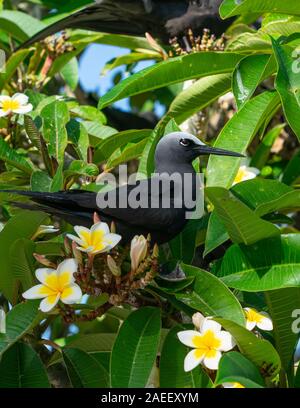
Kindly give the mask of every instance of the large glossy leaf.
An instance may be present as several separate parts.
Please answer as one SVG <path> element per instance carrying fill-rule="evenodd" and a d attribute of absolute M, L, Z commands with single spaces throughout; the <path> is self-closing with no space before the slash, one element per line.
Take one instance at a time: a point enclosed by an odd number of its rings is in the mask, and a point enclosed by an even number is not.
<path fill-rule="evenodd" d="M 22 62 L 28 55 L 30 51 L 28 50 L 19 50 L 11 55 L 9 59 L 6 62 L 5 67 L 5 71 L 4 73 L 0 73 L 0 89 L 2 90 L 12 77 Z"/>
<path fill-rule="evenodd" d="M 139 130 L 128 130 L 114 134 L 106 138 L 99 143 L 93 157 L 94 162 L 98 163 L 109 158 L 116 150 L 122 146 L 126 145 L 128 143 L 135 143 L 147 138 L 152 134 L 152 130 L 144 129 Z"/>
<path fill-rule="evenodd" d="M 298 333 L 292 330 L 293 320 L 294 322 L 293 311 L 300 309 L 300 288 L 288 288 L 284 289 L 266 292 L 265 294 L 268 306 L 268 310 L 271 316 L 273 322 L 275 343 L 276 349 L 281 357 L 282 365 L 290 377 L 292 373 L 294 360 L 294 354 L 298 340 Z"/>
<path fill-rule="evenodd" d="M 111 360 L 111 386 L 127 388 L 134 387 L 145 387 L 156 357 L 160 335 L 161 318 L 159 309 L 151 307 L 144 307 L 130 314 L 128 318 L 125 320 L 120 329 L 112 351 Z"/>
<path fill-rule="evenodd" d="M 199 220 L 190 220 L 184 229 L 179 235 L 169 242 L 169 245 L 174 259 L 179 260 L 187 264 L 192 263 L 195 254 L 196 244 L 197 232 L 200 227 L 201 219 Z"/>
<path fill-rule="evenodd" d="M 252 158 L 250 164 L 251 167 L 255 167 L 261 170 L 268 160 L 270 153 L 274 143 L 278 137 L 281 133 L 285 126 L 285 123 L 276 126 L 267 133 L 263 138 Z"/>
<path fill-rule="evenodd" d="M 18 11 L 13 10 L 5 10 L 0 12 L 0 23 L 1 29 L 9 33 L 15 38 L 21 41 L 24 41 L 38 32 L 45 28 L 45 24 L 38 20 L 34 18 L 28 14 Z"/>
<path fill-rule="evenodd" d="M 253 333 L 231 321 L 217 318 L 216 321 L 220 323 L 225 330 L 230 332 L 234 338 L 240 350 L 245 356 L 247 358 L 259 368 L 264 377 L 274 377 L 279 371 L 281 367 L 281 363 L 280 358 L 277 352 L 270 342 L 264 339 L 260 339 Z"/>
<path fill-rule="evenodd" d="M 299 151 L 295 153 L 295 154 L 289 162 L 287 166 L 284 170 L 282 177 L 282 182 L 288 185 L 291 185 L 295 183 L 300 176 L 300 149 Z"/>
<path fill-rule="evenodd" d="M 69 140 L 71 141 L 76 152 L 81 160 L 83 160 L 87 161 L 87 153 L 89 145 L 89 138 L 87 129 L 83 126 L 84 125 L 75 119 L 71 119 L 67 124 L 66 127 Z"/>
<path fill-rule="evenodd" d="M 300 287 L 300 234 L 288 234 L 277 238 L 273 238 L 259 242 L 251 246 L 239 245 L 235 245 L 229 248 L 222 260 L 215 268 L 215 273 L 220 277 L 224 283 L 230 287 L 250 292 L 274 290 L 289 287 Z"/>
<path fill-rule="evenodd" d="M 9 220 L 0 234 L 0 256 L 2 260 L 7 259 L 11 247 L 18 239 L 25 238 L 30 239 L 41 224 L 47 217 L 46 213 L 26 211 L 22 211 L 17 215 Z M 16 301 L 16 280 L 12 273 L 8 262 L 2 262 L 0 266 L 0 290 L 9 301 L 13 303 Z"/>
<path fill-rule="evenodd" d="M 188 265 L 181 264 L 181 267 L 187 277 L 195 277 L 193 285 L 189 287 L 185 292 L 175 294 L 176 298 L 187 305 L 199 311 L 208 316 L 220 316 L 234 321 L 239 324 L 244 325 L 245 323 L 244 313 L 239 302 L 233 294 L 220 280 L 210 273 L 199 268 Z"/>
<path fill-rule="evenodd" d="M 245 0 L 241 1 L 231 0 L 225 0 L 220 7 L 220 14 L 222 18 L 226 18 L 237 15 L 242 14 L 246 14 L 259 13 L 263 14 L 267 12 L 272 13 L 276 12 L 277 13 L 289 14 L 294 15 L 300 15 L 300 11 L 297 3 L 293 1 L 269 0 Z"/>
<path fill-rule="evenodd" d="M 266 92 L 248 101 L 233 117 L 225 126 L 219 135 L 214 147 L 222 148 L 235 151 L 243 154 L 259 129 L 270 117 L 271 113 L 275 111 L 279 105 L 279 97 L 277 93 L 271 92 Z M 211 156 L 209 160 L 207 171 L 207 185 L 210 186 L 230 187 L 232 184 L 239 168 L 240 163 L 240 159 L 229 157 Z"/>
<path fill-rule="evenodd" d="M 263 380 L 257 367 L 249 360 L 240 353 L 233 351 L 234 352 L 224 353 L 220 361 L 216 379 L 215 381 L 215 385 L 221 385 L 225 383 L 231 383 L 238 382 L 246 388 L 260 388 L 265 385 Z"/>
<path fill-rule="evenodd" d="M 61 74 L 67 85 L 74 91 L 76 88 L 78 84 L 79 78 L 78 66 L 78 62 L 76 58 L 74 56 L 63 68 L 61 71 Z"/>
<path fill-rule="evenodd" d="M 279 42 L 273 39 L 273 47 L 278 65 L 278 73 L 276 79 L 275 86 L 281 98 L 285 115 L 288 122 L 295 133 L 300 140 L 300 126 L 298 118 L 300 114 L 300 70 L 298 60 L 298 52 L 295 53 L 295 49 L 289 46 L 281 46 Z"/>
<path fill-rule="evenodd" d="M 237 105 L 239 109 L 252 97 L 256 89 L 261 82 L 275 72 L 276 68 L 274 57 L 269 55 L 265 55 L 252 55 L 245 58 L 239 63 L 234 72 L 233 77 L 233 91 Z"/>
<path fill-rule="evenodd" d="M 48 150 L 50 155 L 58 160 L 58 162 L 62 162 L 64 158 L 64 152 L 68 142 L 68 137 L 66 129 L 66 125 L 70 118 L 68 109 L 66 103 L 62 101 L 55 101 L 45 106 L 42 111 L 41 115 L 44 121 L 43 125 L 44 135 L 45 139 L 49 144 Z"/>
<path fill-rule="evenodd" d="M 6 317 L 6 334 L 0 334 L 0 357 L 8 349 L 25 335 L 29 331 L 36 325 L 38 324 L 42 317 L 42 314 L 38 312 L 38 308 L 40 301 L 29 301 L 31 302 L 22 303 L 17 305 L 10 310 Z"/>
<path fill-rule="evenodd" d="M 190 349 L 180 342 L 177 336 L 178 332 L 185 329 L 185 327 L 177 325 L 170 330 L 164 342 L 160 362 L 160 388 L 210 388 L 212 384 L 209 378 L 202 368 L 198 367 L 190 372 L 184 372 L 184 360 Z"/>
<path fill-rule="evenodd" d="M 106 170 L 108 170 L 116 167 L 121 164 L 137 158 L 141 156 L 147 143 L 148 139 L 144 139 L 139 142 L 135 144 L 130 145 L 123 150 L 120 154 L 115 157 L 114 156 L 109 159 L 106 164 Z"/>
<path fill-rule="evenodd" d="M 9 263 L 9 267 L 12 277 L 21 284 L 21 288 L 22 292 L 24 292 L 35 284 L 34 273 L 34 266 L 35 260 L 33 256 L 36 247 L 34 242 L 28 239 L 21 238 L 23 239 L 16 240 L 11 247 L 9 253 L 9 257 L 7 261 Z"/>
<path fill-rule="evenodd" d="M 219 246 L 221 245 L 229 239 L 229 236 L 225 227 L 223 223 L 219 217 L 216 211 L 213 211 L 210 216 L 206 235 L 205 244 L 205 248 L 203 256 L 207 255 Z"/>
<path fill-rule="evenodd" d="M 231 188 L 231 192 L 240 200 L 244 202 L 247 206 L 255 210 L 260 206 L 268 203 L 278 199 L 287 194 L 294 191 L 292 188 L 276 180 L 271 180 L 265 179 L 257 178 L 240 183 Z"/>
<path fill-rule="evenodd" d="M 108 387 L 109 379 L 106 371 L 102 365 L 95 359 L 87 353 L 81 350 L 74 348 L 65 348 L 63 351 L 63 357 L 71 383 L 74 388 L 104 388 Z"/>
<path fill-rule="evenodd" d="M 224 225 L 231 239 L 235 243 L 243 243 L 247 245 L 250 245 L 260 240 L 274 236 L 279 235 L 280 231 L 277 227 L 270 223 L 261 219 L 246 205 L 239 200 L 227 190 L 219 187 L 208 187 L 206 190 L 206 194 L 211 202 L 213 203 L 215 210 L 219 218 Z"/>
<path fill-rule="evenodd" d="M 115 58 L 114 58 L 107 62 L 101 72 L 102 75 L 105 75 L 110 71 L 120 66 L 133 64 L 143 60 L 148 60 L 161 59 L 161 56 L 156 52 L 131 52 L 133 53 L 121 55 Z"/>
<path fill-rule="evenodd" d="M 122 81 L 102 97 L 100 98 L 98 107 L 101 109 L 121 99 L 155 89 L 190 79 L 204 77 L 210 75 L 232 72 L 235 66 L 242 57 L 238 54 L 222 52 L 208 52 L 204 53 L 195 53 L 170 59 L 156 64 L 137 73 Z"/>
<path fill-rule="evenodd" d="M 178 94 L 171 104 L 167 113 L 170 118 L 174 118 L 179 125 L 181 123 L 195 113 L 206 107 L 218 98 L 231 90 L 231 74 L 219 74 L 203 78 L 193 83 L 189 87 Z"/>
<path fill-rule="evenodd" d="M 49 388 L 50 385 L 45 368 L 39 356 L 29 345 L 22 343 L 17 343 L 7 351 L 6 351 L 2 357 L 0 364 L 0 388 Z"/>
<path fill-rule="evenodd" d="M 5 142 L 3 138 L 0 138 L 0 159 L 7 163 L 8 164 L 30 175 L 33 172 L 34 168 L 33 164 L 23 156 L 18 153 L 13 149 Z"/>

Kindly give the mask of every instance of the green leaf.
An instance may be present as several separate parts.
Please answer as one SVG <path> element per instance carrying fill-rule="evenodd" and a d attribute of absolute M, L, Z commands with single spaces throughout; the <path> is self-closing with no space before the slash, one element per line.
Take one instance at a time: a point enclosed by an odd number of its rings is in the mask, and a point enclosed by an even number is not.
<path fill-rule="evenodd" d="M 111 385 L 113 388 L 120 387 L 124 388 L 141 387 L 145 387 L 156 357 L 159 342 L 161 322 L 160 309 L 151 307 L 143 307 L 129 315 L 120 328 L 117 338 L 112 351 L 111 360 Z"/>
<path fill-rule="evenodd" d="M 233 294 L 217 277 L 206 271 L 199 268 L 188 265 L 181 264 L 181 268 L 187 277 L 195 277 L 194 283 L 191 290 L 189 286 L 188 291 L 181 293 L 175 293 L 176 299 L 197 310 L 208 316 L 220 316 L 232 320 L 239 324 L 244 325 L 245 321 L 244 313 L 240 304 L 237 299 Z"/>
<path fill-rule="evenodd" d="M 204 53 L 194 53 L 187 55 L 174 58 L 158 63 L 139 72 L 122 81 L 102 97 L 100 98 L 98 107 L 100 110 L 109 105 L 121 99 L 180 82 L 190 79 L 204 77 L 210 75 L 232 72 L 235 66 L 242 57 L 238 54 L 222 52 L 208 52 Z"/>
<path fill-rule="evenodd" d="M 4 73 L 0 73 L 0 90 L 2 90 L 9 82 L 15 73 L 17 69 L 24 60 L 28 55 L 30 51 L 28 50 L 19 50 L 12 54 L 6 62 L 5 67 L 5 71 Z M 0 20 L 1 22 L 1 18 L 0 16 Z M 1 17 L 1 12 L 0 15 Z"/>
<path fill-rule="evenodd" d="M 61 69 L 61 74 L 66 83 L 70 88 L 70 89 L 74 91 L 75 90 L 77 86 L 79 81 L 78 62 L 76 57 L 74 57 Z"/>
<path fill-rule="evenodd" d="M 52 180 L 46 172 L 40 170 L 34 171 L 31 176 L 31 189 L 32 191 L 43 192 L 48 192 L 50 191 L 50 187 Z"/>
<path fill-rule="evenodd" d="M 275 343 L 276 348 L 281 358 L 282 365 L 290 379 L 293 374 L 294 366 L 294 354 L 298 340 L 298 333 L 292 330 L 294 320 L 293 316 L 293 312 L 300 309 L 300 288 L 288 288 L 264 293 L 265 295 L 268 306 L 268 310 L 272 318 Z"/>
<path fill-rule="evenodd" d="M 279 13 L 295 15 L 300 15 L 300 11 L 297 3 L 292 1 L 270 0 L 243 0 L 242 2 L 234 0 L 224 0 L 220 7 L 220 14 L 223 19 L 242 14 L 249 14 L 258 13 L 263 14 L 268 12 L 271 13 Z"/>
<path fill-rule="evenodd" d="M 278 373 L 281 367 L 280 357 L 275 349 L 269 341 L 257 338 L 256 335 L 245 328 L 231 321 L 219 318 L 213 319 L 222 325 L 225 330 L 231 333 L 235 340 L 242 354 L 258 367 L 265 377 L 269 377 L 274 378 Z"/>
<path fill-rule="evenodd" d="M 63 168 L 64 164 L 62 162 L 58 167 L 54 176 L 52 182 L 50 186 L 50 192 L 57 192 L 63 190 L 64 184 L 64 179 Z"/>
<path fill-rule="evenodd" d="M 77 105 L 79 106 L 72 107 L 70 110 L 71 114 L 82 119 L 89 121 L 95 121 L 99 122 L 104 125 L 106 124 L 106 119 L 105 115 L 96 108 L 97 107 L 86 105 Z"/>
<path fill-rule="evenodd" d="M 269 55 L 250 55 L 242 60 L 238 65 L 235 70 L 233 76 L 233 91 L 237 105 L 239 109 L 252 97 L 256 89 L 261 82 L 275 72 L 276 68 L 274 57 Z"/>
<path fill-rule="evenodd" d="M 204 257 L 221 245 L 229 239 L 229 236 L 225 227 L 223 223 L 217 214 L 217 212 L 213 211 L 210 216 L 206 235 L 205 244 L 205 249 L 203 255 Z"/>
<path fill-rule="evenodd" d="M 0 384 L 0 388 L 50 388 L 50 384 L 47 375 L 46 371 L 39 356 L 29 345 L 21 343 L 17 343 L 3 354 L 0 364 L 0 376 L 1 380 Z"/>
<path fill-rule="evenodd" d="M 64 159 L 64 154 L 68 141 L 68 137 L 66 129 L 66 125 L 70 119 L 68 108 L 65 102 L 61 101 L 55 101 L 42 108 L 41 115 L 44 120 L 43 126 L 44 136 L 49 145 L 48 147 L 49 155 L 57 159 L 60 164 Z"/>
<path fill-rule="evenodd" d="M 34 168 L 33 164 L 27 159 L 23 156 L 18 153 L 13 149 L 5 142 L 3 138 L 0 138 L 0 160 L 2 160 L 8 164 L 30 175 L 33 172 Z"/>
<path fill-rule="evenodd" d="M 21 303 L 12 308 L 8 313 L 6 317 L 6 334 L 0 334 L 0 358 L 3 353 L 19 340 L 28 332 L 39 323 L 42 318 L 42 314 L 38 312 L 38 308 L 40 301 L 30 301 L 25 303 Z"/>
<path fill-rule="evenodd" d="M 83 121 L 82 123 L 85 128 L 87 131 L 90 137 L 90 144 L 94 147 L 96 147 L 101 141 L 101 139 L 105 139 L 119 132 L 115 129 L 111 127 L 102 125 L 99 121 Z"/>
<path fill-rule="evenodd" d="M 70 165 L 68 169 L 69 170 L 66 170 L 64 174 L 66 178 L 77 176 L 75 177 L 83 176 L 94 177 L 98 175 L 99 171 L 98 167 L 94 164 L 85 162 L 80 160 L 74 160 Z"/>
<path fill-rule="evenodd" d="M 299 74 L 300 72 L 298 58 L 299 54 L 295 49 L 289 46 L 281 46 L 279 42 L 272 38 L 274 52 L 278 65 L 278 71 L 276 79 L 275 86 L 281 98 L 285 115 L 289 124 L 300 140 L 300 126 L 298 118 L 300 114 L 300 83 Z"/>
<path fill-rule="evenodd" d="M 5 10 L 0 12 L 0 23 L 1 29 L 7 32 L 20 41 L 24 41 L 31 37 L 38 32 L 45 28 L 45 24 L 38 20 L 34 18 L 30 15 L 19 11 L 11 10 Z"/>
<path fill-rule="evenodd" d="M 197 112 L 204 108 L 213 102 L 218 98 L 231 90 L 231 74 L 219 74 L 199 79 L 186 89 L 177 95 L 171 104 L 167 114 L 169 118 L 173 117 L 179 125 L 181 123 Z"/>
<path fill-rule="evenodd" d="M 140 130 L 127 130 L 122 132 L 116 133 L 106 138 L 98 144 L 93 159 L 95 163 L 100 163 L 100 162 L 108 159 L 115 151 L 121 147 L 126 145 L 128 143 L 135 143 L 147 138 L 151 135 L 152 131 L 153 130 L 144 129 Z"/>
<path fill-rule="evenodd" d="M 239 245 L 234 245 L 228 249 L 222 260 L 215 268 L 215 272 L 222 280 L 229 287 L 249 292 L 264 291 L 300 286 L 300 234 L 288 234 L 277 238 L 273 238 L 259 242 L 251 246 Z"/>
<path fill-rule="evenodd" d="M 33 254 L 35 250 L 35 243 L 30 240 L 22 238 L 15 241 L 11 248 L 10 247 L 8 262 L 11 274 L 16 280 L 20 282 L 22 291 L 23 292 L 35 285 L 35 281 L 33 272 L 34 270 L 34 259 Z"/>
<path fill-rule="evenodd" d="M 0 259 L 7 259 L 11 247 L 18 239 L 25 238 L 30 239 L 34 234 L 38 228 L 48 216 L 44 213 L 40 212 L 22 211 L 8 221 L 3 229 L 0 233 Z M 0 290 L 11 303 L 15 303 L 17 293 L 16 292 L 16 279 L 11 275 L 11 271 L 8 262 L 2 262 L 0 268 Z"/>
<path fill-rule="evenodd" d="M 293 189 L 280 182 L 276 180 L 271 180 L 259 178 L 254 179 L 239 183 L 232 187 L 230 191 L 240 200 L 244 202 L 247 206 L 254 210 L 255 210 L 262 205 L 267 204 L 282 197 L 283 196 L 293 191 Z"/>
<path fill-rule="evenodd" d="M 63 357 L 71 383 L 74 388 L 108 388 L 108 378 L 107 373 L 103 366 L 95 359 L 87 353 L 81 350 L 74 348 L 64 348 L 62 354 L 63 352 Z"/>
<path fill-rule="evenodd" d="M 76 119 L 72 119 L 67 123 L 66 127 L 68 135 L 69 140 L 71 141 L 76 152 L 78 156 L 81 160 L 87 161 L 87 153 L 89 145 L 89 139 L 88 132 L 82 123 L 78 122 Z"/>
<path fill-rule="evenodd" d="M 241 354 L 237 352 L 233 351 L 233 352 L 224 353 L 220 361 L 216 379 L 215 381 L 215 385 L 221 385 L 225 383 L 230 383 L 237 382 L 247 388 L 260 388 L 265 386 L 264 382 L 257 367 L 249 360 Z"/>
<path fill-rule="evenodd" d="M 185 329 L 183 326 L 177 325 L 170 330 L 164 342 L 160 362 L 160 388 L 210 388 L 212 385 L 211 381 L 206 373 L 200 366 L 189 372 L 184 372 L 184 360 L 190 349 L 180 342 L 177 336 L 178 332 Z"/>
<path fill-rule="evenodd" d="M 225 126 L 219 135 L 214 146 L 220 148 L 231 150 L 241 153 L 244 153 L 255 135 L 264 123 L 270 118 L 270 114 L 278 108 L 279 104 L 279 95 L 275 92 L 266 92 L 250 100 L 241 108 Z M 240 163 L 240 159 L 230 157 L 210 156 L 207 171 L 207 186 L 217 186 L 229 188 L 231 186 L 238 171 Z"/>
<path fill-rule="evenodd" d="M 255 154 L 254 155 L 251 160 L 250 165 L 251 167 L 255 167 L 261 170 L 268 160 L 272 147 L 276 140 L 278 138 L 285 126 L 285 123 L 276 126 L 272 129 L 266 134 L 256 150 Z"/>
<path fill-rule="evenodd" d="M 110 71 L 120 66 L 133 64 L 140 61 L 145 60 L 161 59 L 160 55 L 156 52 L 131 52 L 133 53 L 121 55 L 118 57 L 112 59 L 106 63 L 101 72 L 101 75 L 105 75 Z"/>
<path fill-rule="evenodd" d="M 106 164 L 106 170 L 111 169 L 112 169 L 125 162 L 127 162 L 131 160 L 136 159 L 141 156 L 147 143 L 147 139 L 145 139 L 135 144 L 131 145 L 124 149 L 124 150 L 118 157 L 114 157 L 114 156 L 109 159 Z"/>
<path fill-rule="evenodd" d="M 169 242 L 169 245 L 174 259 L 179 260 L 187 264 L 192 263 L 195 253 L 196 245 L 196 241 L 199 224 L 201 222 L 201 218 L 200 220 L 190 220 L 184 229 L 179 235 Z"/>
<path fill-rule="evenodd" d="M 249 207 L 240 201 L 232 194 L 228 190 L 218 187 L 208 187 L 206 190 L 206 194 L 215 207 L 215 210 L 219 218 L 224 225 L 231 239 L 235 243 L 242 243 L 249 245 L 266 238 L 272 237 L 280 234 L 280 230 L 272 224 L 259 218 Z"/>
<path fill-rule="evenodd" d="M 300 176 L 300 151 L 296 152 L 292 159 L 289 162 L 287 166 L 284 170 L 282 177 L 282 182 L 288 185 L 291 185 L 295 183 Z"/>

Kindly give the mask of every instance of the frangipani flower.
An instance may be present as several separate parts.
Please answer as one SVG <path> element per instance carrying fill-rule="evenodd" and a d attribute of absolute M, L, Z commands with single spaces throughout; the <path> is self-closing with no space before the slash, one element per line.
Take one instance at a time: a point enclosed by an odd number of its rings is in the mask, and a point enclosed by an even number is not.
<path fill-rule="evenodd" d="M 82 296 L 81 288 L 76 284 L 73 275 L 77 270 L 78 264 L 76 260 L 71 258 L 72 259 L 67 259 L 58 265 L 57 269 L 43 268 L 37 269 L 35 273 L 37 278 L 41 283 L 35 286 L 23 293 L 23 297 L 26 299 L 43 299 L 40 304 L 40 311 L 47 313 L 55 307 L 59 300 L 66 304 L 73 304 L 79 302 Z"/>
<path fill-rule="evenodd" d="M 103 222 L 98 222 L 89 229 L 85 227 L 79 226 L 75 226 L 74 229 L 78 236 L 78 237 L 71 234 L 66 234 L 71 240 L 76 242 L 79 246 L 77 248 L 82 251 L 90 254 L 97 255 L 95 254 L 106 252 L 110 250 L 118 244 L 122 237 L 119 234 L 111 233 L 107 224 Z"/>
<path fill-rule="evenodd" d="M 241 182 L 253 179 L 257 177 L 257 175 L 261 172 L 256 168 L 252 167 L 248 167 L 244 165 L 240 167 L 233 183 L 233 185 L 237 184 Z"/>
<path fill-rule="evenodd" d="M 272 331 L 273 329 L 273 325 L 272 321 L 270 317 L 267 313 L 263 312 L 258 312 L 256 309 L 252 308 L 244 308 L 245 313 L 246 317 L 246 328 L 251 331 L 257 326 L 259 329 L 267 331 Z"/>
<path fill-rule="evenodd" d="M 4 117 L 14 113 L 17 114 L 25 114 L 30 112 L 33 108 L 32 104 L 28 103 L 29 98 L 24 94 L 20 93 L 15 93 L 12 97 L 5 95 L 0 95 L 0 117 Z"/>
<path fill-rule="evenodd" d="M 142 235 L 138 236 L 136 236 L 132 239 L 131 244 L 130 254 L 131 260 L 131 267 L 132 271 L 135 271 L 138 267 L 140 263 L 144 260 L 147 254 L 148 248 L 148 246 L 147 239 Z"/>
<path fill-rule="evenodd" d="M 194 349 L 188 353 L 184 361 L 184 369 L 186 372 L 192 370 L 201 363 L 211 370 L 217 370 L 223 352 L 231 350 L 235 345 L 234 339 L 232 338 L 231 334 L 225 331 L 221 330 L 221 325 L 210 318 L 205 318 L 202 323 L 200 328 L 200 332 L 193 330 L 189 330 L 178 332 L 177 334 L 180 341 L 187 346 Z"/>
<path fill-rule="evenodd" d="M 232 382 L 234 383 L 229 382 L 228 383 L 224 383 L 222 384 L 224 388 L 245 388 L 245 386 L 244 386 L 238 382 Z"/>

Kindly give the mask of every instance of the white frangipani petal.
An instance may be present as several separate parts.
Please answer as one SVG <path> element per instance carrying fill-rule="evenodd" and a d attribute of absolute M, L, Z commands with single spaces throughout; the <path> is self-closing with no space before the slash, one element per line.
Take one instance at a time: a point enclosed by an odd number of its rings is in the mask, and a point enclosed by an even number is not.
<path fill-rule="evenodd" d="M 181 331 L 177 333 L 177 335 L 180 341 L 186 346 L 195 348 L 195 344 L 194 339 L 197 338 L 201 338 L 201 337 L 200 333 L 194 330 L 184 330 L 186 331 Z"/>
<path fill-rule="evenodd" d="M 25 105 L 27 104 L 29 100 L 28 96 L 22 93 L 17 93 L 13 95 L 11 99 L 15 101 L 18 101 L 20 105 Z"/>
<path fill-rule="evenodd" d="M 186 356 L 184 362 L 184 371 L 187 372 L 191 371 L 192 370 L 198 366 L 203 360 L 203 355 L 202 355 L 196 351 L 198 350 L 191 350 Z"/>
<path fill-rule="evenodd" d="M 219 334 L 218 333 L 218 337 L 221 341 L 221 344 L 219 348 L 220 351 L 228 351 L 234 348 L 236 344 L 236 343 L 231 334 L 228 332 L 221 330 Z"/>
<path fill-rule="evenodd" d="M 82 296 L 82 292 L 80 287 L 76 284 L 73 284 L 68 287 L 65 288 L 61 295 L 61 301 L 66 304 L 70 304 L 77 303 L 79 302 Z"/>
<path fill-rule="evenodd" d="M 267 331 L 272 331 L 273 329 L 273 323 L 270 317 L 266 314 L 265 317 L 263 317 L 261 321 L 257 323 L 257 327 L 262 330 Z M 264 315 L 264 312 L 261 312 L 262 315 Z"/>
<path fill-rule="evenodd" d="M 203 361 L 204 365 L 209 369 L 213 370 L 217 370 L 219 365 L 219 361 L 220 361 L 222 355 L 221 352 L 216 350 L 215 352 L 210 354 L 206 355 Z"/>
<path fill-rule="evenodd" d="M 49 296 L 45 298 L 41 301 L 40 306 L 39 308 L 42 312 L 47 313 L 53 309 L 57 304 L 60 298 L 60 294 L 56 294 L 56 295 Z"/>
<path fill-rule="evenodd" d="M 215 321 L 208 317 L 203 320 L 202 325 L 200 328 L 200 331 L 203 332 L 207 331 L 208 330 L 214 330 L 212 331 L 217 332 L 221 331 L 221 325 Z"/>
<path fill-rule="evenodd" d="M 29 104 L 25 106 L 22 106 L 19 108 L 13 110 L 14 113 L 19 114 L 26 114 L 32 111 L 33 109 L 33 105 L 31 104 Z"/>

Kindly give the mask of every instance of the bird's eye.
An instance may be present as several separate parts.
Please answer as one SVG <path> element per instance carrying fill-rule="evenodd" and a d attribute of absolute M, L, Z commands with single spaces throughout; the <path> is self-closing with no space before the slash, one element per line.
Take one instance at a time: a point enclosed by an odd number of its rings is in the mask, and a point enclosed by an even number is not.
<path fill-rule="evenodd" d="M 186 147 L 190 146 L 191 142 L 189 139 L 181 139 L 180 141 L 180 145 Z"/>

